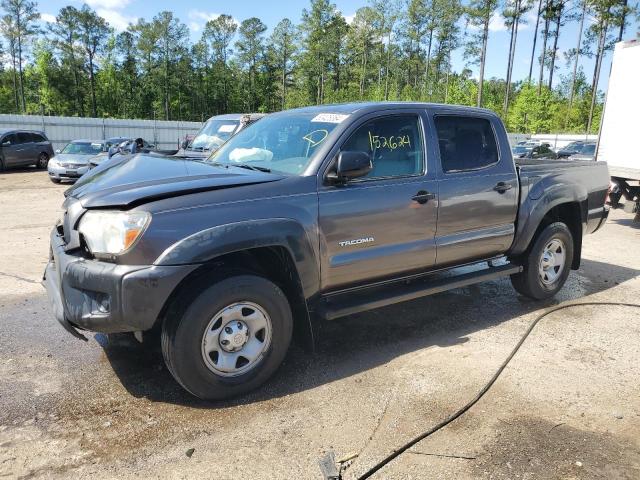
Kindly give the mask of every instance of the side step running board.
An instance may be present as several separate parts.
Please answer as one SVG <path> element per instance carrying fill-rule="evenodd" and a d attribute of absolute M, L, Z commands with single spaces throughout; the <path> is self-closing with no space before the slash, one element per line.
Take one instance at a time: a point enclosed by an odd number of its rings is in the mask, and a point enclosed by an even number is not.
<path fill-rule="evenodd" d="M 518 273 L 522 271 L 523 266 L 508 264 L 495 267 L 491 267 L 463 274 L 427 281 L 422 281 L 411 284 L 405 284 L 382 288 L 374 288 L 356 293 L 338 295 L 325 299 L 319 313 L 328 321 L 349 315 L 419 298 L 453 289 L 491 280 L 501 277 Z"/>

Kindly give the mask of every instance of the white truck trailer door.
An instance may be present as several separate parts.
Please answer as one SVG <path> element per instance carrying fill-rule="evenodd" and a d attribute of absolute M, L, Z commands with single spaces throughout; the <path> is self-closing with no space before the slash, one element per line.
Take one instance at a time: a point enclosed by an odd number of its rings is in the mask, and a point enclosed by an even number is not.
<path fill-rule="evenodd" d="M 597 152 L 597 160 L 607 162 L 611 176 L 619 177 L 632 180 L 640 180 L 640 155 L 637 147 L 638 143 L 640 107 L 640 41 L 634 40 L 616 44 L 611 69 Z"/>

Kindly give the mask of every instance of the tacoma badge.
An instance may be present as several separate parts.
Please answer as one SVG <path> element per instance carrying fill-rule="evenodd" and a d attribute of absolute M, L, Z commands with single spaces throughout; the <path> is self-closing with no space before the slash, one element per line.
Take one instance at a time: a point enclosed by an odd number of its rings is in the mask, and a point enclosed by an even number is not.
<path fill-rule="evenodd" d="M 341 247 L 355 245 L 374 242 L 374 238 L 372 237 L 365 237 L 367 238 L 362 238 L 344 241 L 340 241 L 339 244 Z"/>

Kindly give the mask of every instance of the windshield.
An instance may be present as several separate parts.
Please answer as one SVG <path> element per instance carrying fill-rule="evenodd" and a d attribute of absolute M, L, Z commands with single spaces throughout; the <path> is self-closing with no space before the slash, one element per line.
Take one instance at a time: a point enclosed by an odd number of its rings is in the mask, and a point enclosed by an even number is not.
<path fill-rule="evenodd" d="M 97 155 L 103 151 L 103 144 L 101 143 L 81 142 L 83 143 L 68 143 L 60 153 L 69 154 L 92 155 Z"/>
<path fill-rule="evenodd" d="M 229 165 L 242 165 L 246 167 L 271 170 L 295 175 L 302 173 L 307 166 L 312 156 L 336 126 L 348 116 L 344 114 L 326 113 L 293 113 L 281 115 L 268 116 L 238 133 L 216 152 L 209 157 L 208 161 Z"/>
<path fill-rule="evenodd" d="M 595 153 L 595 149 L 596 145 L 594 144 L 586 144 L 580 149 L 579 153 L 583 155 L 592 155 Z"/>
<path fill-rule="evenodd" d="M 210 151 L 218 148 L 233 135 L 240 123 L 239 120 L 217 120 L 213 119 L 208 121 L 196 135 L 188 147 L 189 150 Z"/>

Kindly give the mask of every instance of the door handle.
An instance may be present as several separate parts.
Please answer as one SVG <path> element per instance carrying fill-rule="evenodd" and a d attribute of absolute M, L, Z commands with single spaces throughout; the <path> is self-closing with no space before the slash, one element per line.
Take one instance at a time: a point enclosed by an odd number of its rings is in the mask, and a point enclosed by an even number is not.
<path fill-rule="evenodd" d="M 508 184 L 504 182 L 498 182 L 495 187 L 494 185 L 493 191 L 494 190 L 501 194 L 512 188 L 512 185 Z"/>
<path fill-rule="evenodd" d="M 415 201 L 420 204 L 424 204 L 428 202 L 429 200 L 437 198 L 436 197 L 435 193 L 430 193 L 424 190 L 420 190 L 422 191 L 417 192 L 417 194 L 412 197 L 412 200 Z"/>

